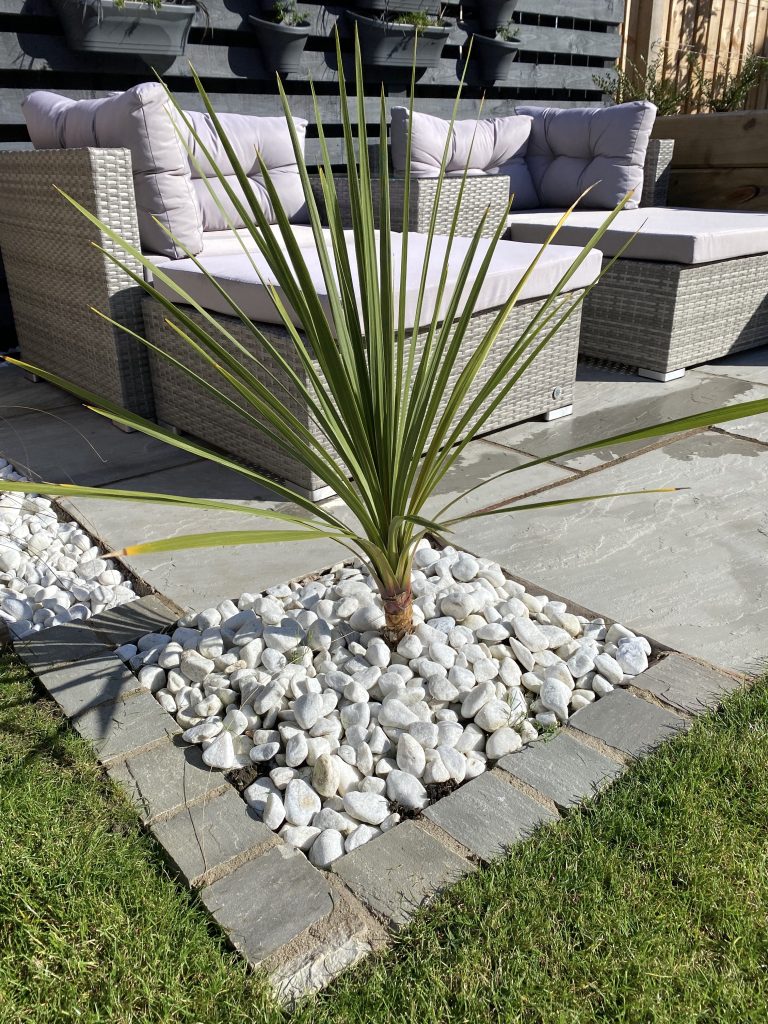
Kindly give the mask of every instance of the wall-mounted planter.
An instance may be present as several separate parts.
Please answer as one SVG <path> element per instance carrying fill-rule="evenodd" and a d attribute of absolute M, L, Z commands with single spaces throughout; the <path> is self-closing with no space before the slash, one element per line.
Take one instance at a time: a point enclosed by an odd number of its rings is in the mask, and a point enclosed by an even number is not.
<path fill-rule="evenodd" d="M 69 47 L 78 51 L 154 55 L 180 56 L 184 54 L 188 37 L 197 9 L 195 5 L 162 3 L 159 7 L 135 0 L 127 0 L 119 6 L 111 0 L 51 0 L 59 15 Z"/>
<path fill-rule="evenodd" d="M 475 0 L 474 9 L 476 19 L 482 31 L 489 35 L 495 35 L 498 26 L 508 24 L 518 4 L 518 0 Z"/>
<path fill-rule="evenodd" d="M 412 67 L 414 57 L 414 40 L 418 32 L 416 66 L 421 69 L 437 67 L 451 29 L 446 26 L 437 26 L 418 29 L 414 26 L 365 17 L 349 10 L 349 16 L 357 26 L 362 58 L 365 64 L 378 67 Z"/>
<path fill-rule="evenodd" d="M 476 74 L 485 82 L 489 84 L 506 82 L 509 78 L 520 47 L 519 40 L 511 41 L 474 34 L 472 44 L 472 54 L 470 63 L 474 68 Z"/>
<path fill-rule="evenodd" d="M 392 0 L 391 4 L 385 0 L 358 0 L 357 5 L 360 9 L 393 13 L 398 12 L 423 13 L 430 16 L 437 16 L 442 6 L 441 0 Z"/>
<path fill-rule="evenodd" d="M 300 73 L 302 67 L 302 60 L 306 44 L 311 28 L 309 24 L 296 26 L 267 20 L 250 14 L 248 19 L 256 31 L 264 63 L 273 71 L 282 74 Z"/>

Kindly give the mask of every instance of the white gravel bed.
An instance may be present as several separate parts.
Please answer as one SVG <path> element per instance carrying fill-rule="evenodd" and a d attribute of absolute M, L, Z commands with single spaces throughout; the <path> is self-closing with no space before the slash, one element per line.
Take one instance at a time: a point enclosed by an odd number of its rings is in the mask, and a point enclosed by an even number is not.
<path fill-rule="evenodd" d="M 403 814 L 415 814 L 447 788 L 479 775 L 501 757 L 519 749 L 647 668 L 651 645 L 622 626 L 571 614 L 563 603 L 529 592 L 506 576 L 498 564 L 451 548 L 436 551 L 424 541 L 414 557 L 414 631 L 392 651 L 379 636 L 384 611 L 371 579 L 360 565 L 340 564 L 310 582 L 280 585 L 185 617 L 170 635 L 150 634 L 116 651 L 182 728 L 184 741 L 201 745 L 204 762 L 217 771 L 256 768 L 260 776 L 243 790 L 246 801 L 286 842 L 306 852 L 314 865 L 323 867 L 394 826 Z"/>
<path fill-rule="evenodd" d="M 13 637 L 20 639 L 44 628 L 87 619 L 108 609 L 135 599 L 132 582 L 124 578 L 111 561 L 102 558 L 100 549 L 76 522 L 60 522 L 51 501 L 40 495 L 4 492 L 0 482 L 0 616 L 6 623 Z M 26 480 L 5 460 L 0 458 L 0 480 Z"/>

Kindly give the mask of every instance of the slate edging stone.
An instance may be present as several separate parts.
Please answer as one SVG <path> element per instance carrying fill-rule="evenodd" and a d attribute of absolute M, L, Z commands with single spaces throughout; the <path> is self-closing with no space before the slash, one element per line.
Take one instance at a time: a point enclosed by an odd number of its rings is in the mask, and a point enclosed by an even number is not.
<path fill-rule="evenodd" d="M 333 911 L 333 896 L 325 877 L 300 851 L 279 842 L 262 855 L 243 864 L 226 876 L 202 889 L 200 895 L 202 902 L 235 946 L 252 965 L 256 965 L 315 923 L 327 917 Z M 285 899 L 276 899 L 274 894 L 283 894 Z"/>
<path fill-rule="evenodd" d="M 561 809 L 570 808 L 590 798 L 620 775 L 624 770 L 622 765 L 574 738 L 564 731 L 549 739 L 543 739 L 501 759 L 496 766 L 548 798 Z"/>
<path fill-rule="evenodd" d="M 231 785 L 218 773 L 214 772 L 203 762 L 200 748 L 172 741 L 107 765 L 108 775 L 120 785 L 139 811 L 142 822 L 148 824 L 174 813 L 185 806 L 221 793 Z"/>
<path fill-rule="evenodd" d="M 246 807 L 234 787 L 230 786 L 226 790 L 197 804 L 185 806 L 173 816 L 150 826 L 150 832 L 160 843 L 186 883 L 193 888 L 218 877 L 244 861 L 251 859 L 269 847 L 282 842 L 275 833 L 255 817 L 252 811 Z"/>
<path fill-rule="evenodd" d="M 726 697 L 742 686 L 743 680 L 694 661 L 680 654 L 672 653 L 656 663 L 632 681 L 633 687 L 651 694 L 673 707 L 690 714 L 699 714 L 718 705 Z"/>
<path fill-rule="evenodd" d="M 567 728 L 577 730 L 614 748 L 634 758 L 639 758 L 651 752 L 663 742 L 688 729 L 691 723 L 677 715 L 620 689 L 617 689 L 577 712 L 569 720 Z"/>
<path fill-rule="evenodd" d="M 414 913 L 440 890 L 475 869 L 473 865 L 434 838 L 412 821 L 407 820 L 381 836 L 333 862 L 331 869 L 361 900 L 397 930 L 406 925 Z"/>
<path fill-rule="evenodd" d="M 155 745 L 181 733 L 180 727 L 157 703 L 148 691 L 142 690 L 126 698 L 91 707 L 72 717 L 71 723 L 78 733 L 91 744 L 100 762 L 105 765 L 109 762 Z"/>
<path fill-rule="evenodd" d="M 423 814 L 472 853 L 487 862 L 504 855 L 510 846 L 529 835 L 540 825 L 558 820 L 560 816 L 491 772 L 485 772 L 427 808 Z"/>

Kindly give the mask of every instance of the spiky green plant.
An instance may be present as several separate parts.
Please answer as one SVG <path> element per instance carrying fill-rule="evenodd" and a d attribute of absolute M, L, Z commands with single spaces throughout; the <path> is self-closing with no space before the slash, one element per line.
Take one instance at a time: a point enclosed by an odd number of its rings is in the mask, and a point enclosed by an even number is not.
<path fill-rule="evenodd" d="M 471 239 L 455 284 L 448 288 L 448 263 L 467 175 L 462 179 L 432 316 L 417 352 L 418 326 L 406 328 L 406 285 L 412 275 L 419 278 L 416 324 L 422 323 L 425 287 L 448 151 L 446 143 L 423 259 L 417 267 L 408 265 L 410 132 L 407 144 L 399 281 L 395 281 L 384 95 L 380 103 L 380 196 L 377 232 L 368 150 L 360 46 L 355 47 L 358 126 L 354 126 L 344 81 L 338 83 L 351 211 L 354 260 L 349 257 L 330 157 L 316 98 L 315 108 L 322 158 L 320 179 L 330 241 L 328 245 L 286 96 L 280 88 L 327 293 L 328 312 L 318 299 L 305 261 L 266 167 L 260 168 L 277 220 L 277 231 L 268 222 L 197 75 L 194 81 L 234 168 L 241 193 L 217 170 L 217 183 L 276 279 L 280 291 L 264 282 L 306 376 L 303 381 L 260 328 L 188 252 L 253 340 L 248 350 L 235 339 L 226 321 L 206 311 L 167 275 L 72 197 L 67 199 L 122 250 L 145 266 L 178 298 L 173 302 L 113 253 L 101 251 L 166 309 L 168 326 L 208 365 L 209 381 L 138 334 L 133 336 L 188 376 L 191 390 L 201 386 L 242 417 L 244 429 L 259 429 L 293 459 L 312 470 L 341 497 L 358 522 L 352 528 L 331 511 L 257 471 L 173 433 L 43 369 L 21 365 L 78 396 L 103 416 L 257 480 L 300 507 L 302 514 L 254 508 L 212 499 L 44 483 L 2 483 L 5 489 L 71 496 L 90 496 L 235 511 L 282 524 L 278 529 L 194 534 L 134 545 L 120 553 L 129 555 L 200 547 L 330 539 L 362 556 L 379 589 L 385 613 L 385 638 L 396 643 L 412 626 L 411 569 L 415 546 L 428 531 L 445 536 L 456 523 L 483 515 L 560 506 L 614 495 L 543 501 L 451 516 L 451 509 L 470 489 L 429 518 L 424 508 L 435 489 L 532 362 L 583 300 L 584 294 L 567 290 L 569 282 L 627 201 L 611 212 L 485 382 L 480 374 L 525 285 L 560 226 L 554 229 L 477 344 L 469 340 L 468 330 L 492 256 L 506 228 L 506 214 L 494 225 L 491 239 L 482 238 L 487 212 Z M 574 447 L 553 457 L 666 434 L 768 410 L 768 399 L 729 407 Z M 299 421 L 281 397 L 286 382 L 299 393 L 320 433 L 318 438 Z M 185 125 L 199 150 L 214 163 L 176 99 L 169 93 L 176 123 Z M 466 346 L 473 346 L 467 365 L 456 375 L 458 354 Z M 264 354 L 280 367 L 281 382 L 261 365 Z M 546 460 L 537 459 L 504 471 L 509 474 Z M 239 231 L 244 255 L 258 271 Z M 195 309 L 205 326 L 188 314 Z"/>

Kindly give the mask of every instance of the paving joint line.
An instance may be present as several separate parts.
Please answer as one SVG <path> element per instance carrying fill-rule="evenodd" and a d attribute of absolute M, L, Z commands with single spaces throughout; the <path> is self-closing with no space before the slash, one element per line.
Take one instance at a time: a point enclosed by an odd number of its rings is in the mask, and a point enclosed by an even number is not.
<path fill-rule="evenodd" d="M 703 427 L 668 435 L 657 442 L 600 465 L 581 470 L 576 470 L 559 464 L 543 457 L 542 465 L 550 465 L 558 469 L 563 469 L 574 474 L 571 478 L 555 481 L 488 505 L 478 510 L 484 512 L 496 509 L 505 505 L 524 500 L 528 498 L 603 472 L 638 457 L 660 449 L 674 442 L 705 433 L 712 428 Z M 520 450 L 498 445 L 511 451 L 526 455 L 531 459 L 538 458 Z M 586 451 L 577 454 L 590 454 Z"/>

